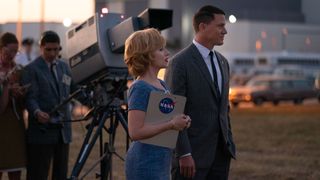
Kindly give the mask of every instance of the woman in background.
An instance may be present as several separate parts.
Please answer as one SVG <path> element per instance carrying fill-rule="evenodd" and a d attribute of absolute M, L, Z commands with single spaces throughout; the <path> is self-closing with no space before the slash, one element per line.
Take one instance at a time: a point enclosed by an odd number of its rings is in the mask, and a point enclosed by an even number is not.
<path fill-rule="evenodd" d="M 0 145 L 1 143 L 0 152 L 0 180 L 2 176 L 2 172 L 7 172 L 10 180 L 21 180 L 21 171 L 26 165 L 26 161 L 25 132 L 25 128 L 24 123 L 21 116 L 22 110 L 21 106 L 23 106 L 21 102 L 25 89 L 19 85 L 19 80 L 20 80 L 18 71 L 16 71 L 16 66 L 14 62 L 14 58 L 18 50 L 18 41 L 15 35 L 11 33 L 4 33 L 0 38 Z"/>
<path fill-rule="evenodd" d="M 128 66 L 129 73 L 137 78 L 132 84 L 128 93 L 128 124 L 129 134 L 132 140 L 133 140 L 127 153 L 126 162 L 126 176 L 127 180 L 139 180 L 143 179 L 162 180 L 166 180 L 170 179 L 171 162 L 172 154 L 172 149 L 164 147 L 142 143 L 139 140 L 147 139 L 168 130 L 175 130 L 179 131 L 190 126 L 190 117 L 182 114 L 176 116 L 168 122 L 150 125 L 144 123 L 145 120 L 150 91 L 160 91 L 164 92 L 168 90 L 164 82 L 156 77 L 161 68 L 166 68 L 169 60 L 169 53 L 165 47 L 165 40 L 161 35 L 157 29 L 150 28 L 133 33 L 125 42 L 125 61 Z"/>

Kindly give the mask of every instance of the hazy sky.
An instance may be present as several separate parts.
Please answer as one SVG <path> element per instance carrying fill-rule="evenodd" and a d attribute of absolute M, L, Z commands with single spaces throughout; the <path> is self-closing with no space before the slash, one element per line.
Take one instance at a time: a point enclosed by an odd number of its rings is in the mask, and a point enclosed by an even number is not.
<path fill-rule="evenodd" d="M 19 16 L 18 10 L 19 1 L 22 3 L 22 21 L 40 21 L 40 13 L 41 1 L 44 1 L 45 5 L 45 21 L 50 22 L 62 22 L 66 18 L 70 18 L 74 22 L 81 22 L 85 20 L 93 15 L 94 7 L 94 0 L 4 0 L 0 0 L 0 23 L 11 22 L 16 22 Z"/>

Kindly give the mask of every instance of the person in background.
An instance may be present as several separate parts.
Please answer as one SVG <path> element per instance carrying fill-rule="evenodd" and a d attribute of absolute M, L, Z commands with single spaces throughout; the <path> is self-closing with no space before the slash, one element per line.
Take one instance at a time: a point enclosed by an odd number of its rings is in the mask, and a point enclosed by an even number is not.
<path fill-rule="evenodd" d="M 157 91 L 164 92 L 168 90 L 168 89 L 164 82 L 158 79 L 157 75 L 160 69 L 167 67 L 169 56 L 167 49 L 165 49 L 165 39 L 163 38 L 158 30 L 152 28 L 134 32 L 125 42 L 125 61 L 128 66 L 129 73 L 137 78 L 132 84 L 128 93 L 128 128 L 130 137 L 133 141 L 131 144 L 126 157 L 126 180 L 133 180 L 150 179 L 155 180 L 170 180 L 170 170 L 172 153 L 172 149 L 165 147 L 157 146 L 143 143 L 138 141 L 149 138 L 168 130 L 175 130 L 179 131 L 190 126 L 191 119 L 187 116 L 183 114 L 178 115 L 169 121 L 163 123 L 151 125 L 144 123 L 148 104 L 149 95 L 151 91 Z"/>
<path fill-rule="evenodd" d="M 37 57 L 36 56 L 33 50 L 33 48 L 34 40 L 31 38 L 24 38 L 21 44 L 22 46 L 20 52 L 16 55 L 15 60 L 16 64 L 23 65 L 21 66 L 26 66 L 28 64 L 33 60 Z"/>
<path fill-rule="evenodd" d="M 29 116 L 28 120 L 27 141 L 27 155 L 28 159 L 27 168 L 27 180 L 47 180 L 51 161 L 53 165 L 52 176 L 52 180 L 61 180 L 67 178 L 68 167 L 69 147 L 71 140 L 71 123 L 66 121 L 71 121 L 71 114 L 68 102 L 57 111 L 51 112 L 56 106 L 69 97 L 70 93 L 77 89 L 73 83 L 70 70 L 67 64 L 57 58 L 61 49 L 60 44 L 60 39 L 57 33 L 53 31 L 47 31 L 42 34 L 40 41 L 40 49 L 41 55 L 24 68 L 23 84 L 32 84 L 29 90 L 26 94 L 26 106 Z"/>
<path fill-rule="evenodd" d="M 227 33 L 225 26 L 225 13 L 220 9 L 216 7 L 208 5 L 201 8 L 193 17 L 193 24 L 195 35 L 192 43 L 187 47 L 174 56 L 170 62 L 165 75 L 165 80 L 171 89 L 172 93 L 187 97 L 185 113 L 190 115 L 193 120 L 190 128 L 181 132 L 179 135 L 176 150 L 176 158 L 174 158 L 173 171 L 173 179 L 217 180 L 226 180 L 228 177 L 231 157 L 235 158 L 235 146 L 232 135 L 229 113 L 229 101 L 228 97 L 229 91 L 229 68 L 228 61 L 218 52 L 213 47 L 223 45 L 224 37 Z"/>
<path fill-rule="evenodd" d="M 2 172 L 7 172 L 10 180 L 17 180 L 21 179 L 21 170 L 25 168 L 26 164 L 25 130 L 24 123 L 22 119 L 23 98 L 26 88 L 19 84 L 21 74 L 17 71 L 14 58 L 18 50 L 18 41 L 15 35 L 7 32 L 0 37 L 0 145 L 0 180 L 2 176 Z"/>

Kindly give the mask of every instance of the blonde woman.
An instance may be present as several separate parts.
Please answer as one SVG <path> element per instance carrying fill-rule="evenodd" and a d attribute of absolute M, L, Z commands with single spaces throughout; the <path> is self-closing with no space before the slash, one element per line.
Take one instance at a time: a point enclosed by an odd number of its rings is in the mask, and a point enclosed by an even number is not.
<path fill-rule="evenodd" d="M 129 108 L 128 117 L 128 123 L 129 135 L 133 141 L 128 151 L 126 159 L 126 178 L 129 180 L 147 179 L 158 180 L 156 179 L 166 180 L 170 179 L 170 172 L 172 153 L 172 149 L 143 143 L 138 140 L 140 140 L 152 137 L 162 132 L 173 129 L 179 131 L 190 126 L 190 117 L 183 114 L 178 115 L 171 120 L 160 124 L 152 125 L 144 124 L 150 91 L 162 91 L 164 92 L 168 90 L 163 80 L 158 80 L 157 75 L 160 69 L 167 67 L 169 57 L 169 53 L 165 47 L 165 40 L 161 35 L 158 30 L 151 28 L 133 33 L 125 42 L 125 61 L 128 66 L 129 73 L 137 78 L 130 87 L 128 95 L 128 104 Z"/>

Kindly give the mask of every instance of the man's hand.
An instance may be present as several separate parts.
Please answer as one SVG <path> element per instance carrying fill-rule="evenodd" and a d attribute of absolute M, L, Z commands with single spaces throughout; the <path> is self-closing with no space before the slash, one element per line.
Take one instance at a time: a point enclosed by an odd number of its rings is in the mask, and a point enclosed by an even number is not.
<path fill-rule="evenodd" d="M 180 174 L 185 177 L 187 178 L 191 178 L 194 177 L 196 170 L 194 161 L 191 155 L 187 155 L 189 156 L 181 157 L 179 160 L 180 170 Z"/>
<path fill-rule="evenodd" d="M 41 123 L 48 123 L 50 121 L 50 117 L 47 113 L 40 111 L 36 113 L 37 120 Z"/>

